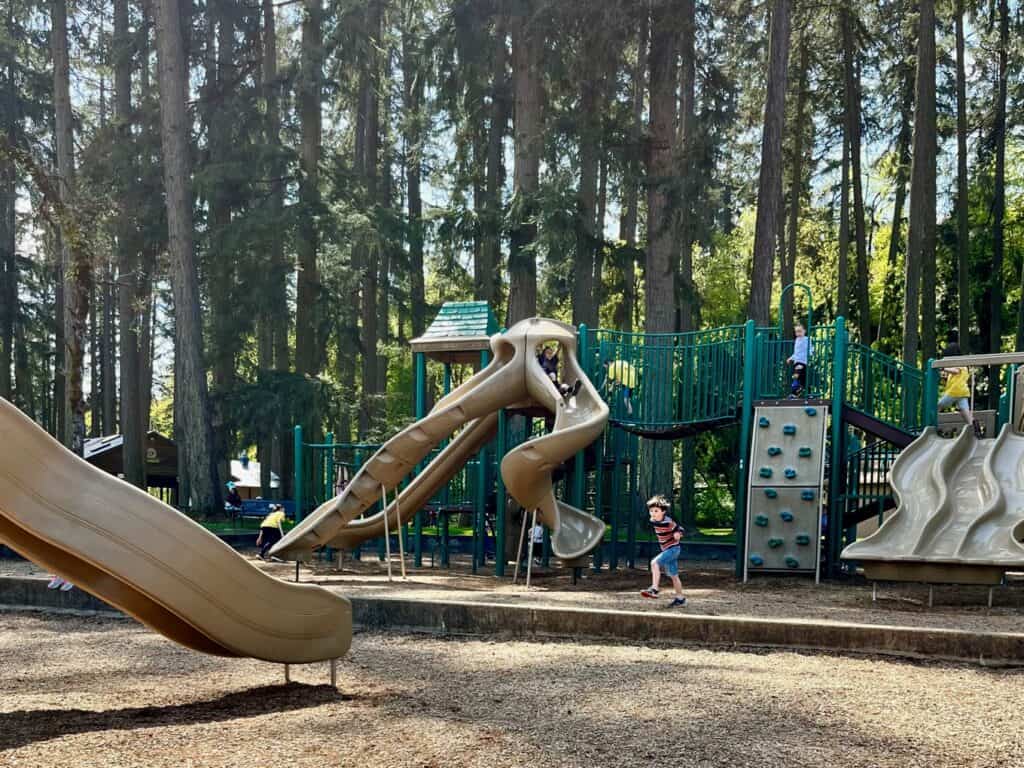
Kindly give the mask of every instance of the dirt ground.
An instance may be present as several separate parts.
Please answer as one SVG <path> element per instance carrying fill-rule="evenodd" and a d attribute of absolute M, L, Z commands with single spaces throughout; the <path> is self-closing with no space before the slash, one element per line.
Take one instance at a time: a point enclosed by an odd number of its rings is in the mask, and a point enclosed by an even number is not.
<path fill-rule="evenodd" d="M 1011 575 L 1006 586 L 995 589 L 993 609 L 987 607 L 988 588 L 975 586 L 936 586 L 933 607 L 928 606 L 928 586 L 917 584 L 878 584 L 877 600 L 872 602 L 872 585 L 863 581 L 815 584 L 807 578 L 760 577 L 744 585 L 735 581 L 731 563 L 682 561 L 683 583 L 688 605 L 681 610 L 692 614 L 760 617 L 943 628 L 993 632 L 1024 633 L 1024 577 Z M 369 597 L 384 596 L 429 600 L 478 601 L 525 605 L 546 605 L 620 610 L 667 611 L 667 600 L 643 600 L 637 592 L 649 583 L 649 574 L 642 568 L 592 573 L 586 568 L 580 581 L 573 586 L 569 572 L 562 569 L 538 569 L 533 573 L 531 590 L 511 583 L 511 575 L 502 581 L 493 576 L 493 565 L 473 576 L 466 558 L 456 559 L 451 570 L 426 567 L 419 569 L 408 568 L 409 581 L 401 582 L 397 555 L 392 559 L 394 582 L 387 582 L 385 565 L 369 554 L 361 562 L 347 559 L 340 573 L 332 564 L 315 561 L 300 568 L 300 580 L 322 584 L 344 595 Z M 39 575 L 41 570 L 26 561 L 0 560 L 0 575 Z M 258 566 L 283 579 L 294 580 L 294 563 L 262 563 L 250 552 L 245 554 Z"/>
<path fill-rule="evenodd" d="M 955 665 L 913 664 L 883 659 L 566 643 L 502 643 L 369 634 L 357 635 L 350 655 L 339 664 L 339 689 L 328 688 L 326 663 L 293 668 L 293 684 L 283 685 L 282 667 L 249 660 L 225 660 L 185 651 L 128 620 L 0 613 L 0 766 L 102 768 L 341 766 L 367 768 L 549 766 L 828 766 L 866 767 L 1023 766 L 1024 744 L 1019 725 L 1024 691 L 1024 671 L 995 671 Z"/>

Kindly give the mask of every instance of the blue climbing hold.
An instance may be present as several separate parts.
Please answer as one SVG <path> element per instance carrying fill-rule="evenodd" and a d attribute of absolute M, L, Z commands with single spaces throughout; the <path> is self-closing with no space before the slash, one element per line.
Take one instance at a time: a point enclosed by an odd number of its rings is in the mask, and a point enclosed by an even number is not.
<path fill-rule="evenodd" d="M 785 559 L 785 563 L 788 568 L 794 569 L 799 567 L 799 561 L 795 558 L 791 556 L 787 556 Z"/>
<path fill-rule="evenodd" d="M 766 428 L 770 426 L 770 421 L 767 417 L 763 416 L 759 418 L 758 424 L 760 428 Z"/>
<path fill-rule="evenodd" d="M 807 458 L 811 457 L 812 453 L 812 449 L 808 446 L 801 446 L 798 451 L 799 457 L 803 458 Z"/>
<path fill-rule="evenodd" d="M 810 536 L 805 533 L 799 533 L 795 538 L 795 540 L 798 545 L 805 546 L 810 543 Z"/>
<path fill-rule="evenodd" d="M 787 479 L 792 479 L 796 478 L 797 474 L 796 470 L 791 467 L 785 467 L 784 474 Z"/>
<path fill-rule="evenodd" d="M 773 457 L 782 454 L 782 449 L 778 446 L 773 445 L 768 447 L 767 451 L 768 455 Z"/>
<path fill-rule="evenodd" d="M 791 522 L 794 520 L 794 516 L 790 509 L 784 509 L 780 511 L 780 515 L 781 519 L 785 522 Z"/>
<path fill-rule="evenodd" d="M 754 520 L 755 524 L 759 527 L 767 527 L 769 521 L 767 516 L 763 514 L 758 514 Z"/>
<path fill-rule="evenodd" d="M 767 498 L 773 499 L 777 498 L 778 494 L 776 489 L 772 488 L 764 488 L 764 492 Z"/>
<path fill-rule="evenodd" d="M 765 478 L 769 478 L 772 476 L 773 472 L 770 467 L 765 466 L 760 468 L 759 473 L 760 477 Z"/>
<path fill-rule="evenodd" d="M 752 554 L 749 558 L 751 565 L 758 567 L 763 566 L 764 562 L 763 558 L 757 554 Z"/>
<path fill-rule="evenodd" d="M 807 416 L 812 417 L 816 416 L 817 412 L 813 406 L 808 406 L 804 409 Z"/>
<path fill-rule="evenodd" d="M 769 539 L 768 543 L 770 548 L 774 549 L 780 547 L 784 542 L 782 538 L 774 537 Z"/>
<path fill-rule="evenodd" d="M 786 435 L 792 435 L 796 434 L 797 428 L 795 424 L 785 424 L 783 428 L 783 433 Z"/>
<path fill-rule="evenodd" d="M 807 501 L 813 501 L 815 498 L 815 492 L 810 489 L 806 489 L 801 491 L 801 499 Z"/>

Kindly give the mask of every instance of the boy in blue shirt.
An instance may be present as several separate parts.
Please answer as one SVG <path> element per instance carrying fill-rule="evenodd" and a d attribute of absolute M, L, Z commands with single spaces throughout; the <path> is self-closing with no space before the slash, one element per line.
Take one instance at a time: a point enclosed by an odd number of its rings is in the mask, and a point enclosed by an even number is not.
<path fill-rule="evenodd" d="M 681 582 L 678 573 L 678 561 L 681 550 L 681 542 L 684 532 L 683 528 L 667 515 L 671 505 L 663 495 L 657 495 L 648 500 L 647 505 L 651 523 L 658 538 L 661 551 L 651 562 L 652 586 L 640 592 L 642 596 L 648 598 L 657 598 L 659 594 L 659 587 L 662 567 L 673 582 L 675 597 L 669 607 L 683 606 L 687 602 L 682 593 Z"/>
<path fill-rule="evenodd" d="M 790 397 L 794 398 L 803 397 L 806 387 L 807 370 L 810 352 L 810 341 L 806 334 L 806 330 L 802 324 L 797 323 L 794 328 L 795 335 L 793 352 L 786 362 L 793 366 Z"/>

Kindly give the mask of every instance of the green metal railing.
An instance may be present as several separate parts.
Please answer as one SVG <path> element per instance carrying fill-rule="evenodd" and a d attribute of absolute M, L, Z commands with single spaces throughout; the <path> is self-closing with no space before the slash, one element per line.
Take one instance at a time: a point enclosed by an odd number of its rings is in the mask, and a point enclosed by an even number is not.
<path fill-rule="evenodd" d="M 611 420 L 619 424 L 651 431 L 668 430 L 689 424 L 737 417 L 743 374 L 744 326 L 727 326 L 705 331 L 657 334 L 631 333 L 607 330 L 589 331 L 586 345 L 588 358 L 583 367 L 609 404 Z M 610 375 L 606 364 L 614 365 L 619 361 L 630 366 L 627 382 Z"/>
<path fill-rule="evenodd" d="M 848 347 L 845 400 L 848 405 L 889 424 L 911 431 L 920 431 L 924 422 L 923 405 L 924 383 L 924 373 L 919 369 L 859 343 L 850 343 Z"/>
<path fill-rule="evenodd" d="M 846 463 L 845 480 L 845 487 L 839 508 L 851 512 L 868 505 L 876 505 L 879 523 L 883 521 L 885 503 L 891 495 L 891 488 L 888 481 L 889 471 L 900 451 L 887 443 L 879 441 L 871 443 L 848 454 Z"/>
<path fill-rule="evenodd" d="M 756 359 L 754 374 L 755 389 L 755 399 L 772 399 L 788 397 L 791 391 L 792 366 L 786 362 L 793 352 L 794 342 L 793 338 L 784 338 L 780 329 L 775 326 L 757 329 L 755 333 Z M 809 332 L 809 353 L 805 396 L 828 399 L 832 395 L 833 360 L 835 352 L 835 326 L 814 326 Z"/>

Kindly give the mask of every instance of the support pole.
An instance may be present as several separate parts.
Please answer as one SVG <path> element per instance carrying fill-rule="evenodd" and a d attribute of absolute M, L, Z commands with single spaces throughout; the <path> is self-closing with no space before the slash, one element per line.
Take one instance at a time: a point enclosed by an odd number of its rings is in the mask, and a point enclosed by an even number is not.
<path fill-rule="evenodd" d="M 329 660 L 330 680 L 330 684 L 332 688 L 337 688 L 337 659 L 333 658 Z"/>
<path fill-rule="evenodd" d="M 388 580 L 390 582 L 393 580 L 392 575 L 392 571 L 390 547 L 390 536 L 388 520 L 388 516 L 386 513 L 387 505 L 385 485 L 381 484 L 382 503 L 382 508 L 384 512 L 384 525 L 385 531 L 384 535 L 386 559 L 386 564 Z"/>
<path fill-rule="evenodd" d="M 940 370 L 932 366 L 934 359 L 929 359 L 926 364 L 925 371 L 925 382 L 924 401 L 922 406 L 924 423 L 925 427 L 932 426 L 937 426 L 938 416 L 938 412 L 937 405 L 939 397 L 939 380 Z"/>
<path fill-rule="evenodd" d="M 297 584 L 300 580 L 300 571 L 299 573 L 300 566 L 300 562 L 297 560 L 295 564 L 295 581 Z"/>
<path fill-rule="evenodd" d="M 753 319 L 747 321 L 744 328 L 743 380 L 741 415 L 741 425 L 739 441 L 739 460 L 734 524 L 736 544 L 736 557 L 735 570 L 736 578 L 742 580 L 744 576 L 746 556 L 745 547 L 745 539 L 747 520 L 747 476 L 753 412 L 756 360 L 756 329 Z"/>
<path fill-rule="evenodd" d="M 426 416 L 426 356 L 421 352 L 416 352 L 414 357 L 415 392 L 414 415 L 418 421 Z M 414 567 L 422 567 L 423 509 L 417 511 L 414 520 Z M 417 474 L 422 471 L 424 465 L 422 461 L 417 467 Z"/>
<path fill-rule="evenodd" d="M 843 479 L 845 464 L 845 428 L 842 418 L 842 409 L 846 385 L 847 361 L 847 332 L 844 318 L 840 316 L 835 320 L 835 331 L 831 407 L 831 468 L 829 480 L 829 522 L 826 541 L 828 546 L 828 576 L 835 577 L 840 573 L 840 557 L 843 542 L 842 527 L 843 513 L 840 502 L 843 491 Z"/>
<path fill-rule="evenodd" d="M 290 671 L 290 666 L 287 662 L 284 665 L 284 674 L 285 684 L 291 684 Z"/>
<path fill-rule="evenodd" d="M 532 565 L 533 559 L 532 555 L 533 535 L 533 531 L 536 526 L 537 510 L 535 507 L 532 513 L 532 520 L 530 528 L 530 537 L 531 550 L 527 556 L 526 587 L 529 591 L 531 584 Z"/>
<path fill-rule="evenodd" d="M 507 437 L 507 417 L 503 408 L 498 415 L 498 432 L 495 447 L 496 489 L 495 498 L 495 532 L 496 536 L 495 549 L 495 576 L 501 578 L 505 576 L 507 562 L 506 543 L 507 508 L 505 485 L 500 470 L 501 462 L 504 456 Z"/>
<path fill-rule="evenodd" d="M 294 427 L 294 438 L 293 443 L 294 455 L 293 459 L 294 473 L 294 484 L 295 513 L 296 523 L 301 522 L 303 515 L 303 463 L 302 459 L 303 445 L 303 433 L 301 424 Z"/>
<path fill-rule="evenodd" d="M 522 519 L 521 530 L 519 540 L 519 545 L 516 556 L 513 580 L 513 584 L 517 583 L 519 568 L 522 557 L 527 521 L 527 513 L 524 508 L 522 511 Z M 527 558 L 529 559 L 529 554 L 527 554 Z"/>
<path fill-rule="evenodd" d="M 404 544 L 403 541 L 405 530 L 405 526 L 403 525 L 400 513 L 399 500 L 400 493 L 397 486 L 394 493 L 395 516 L 396 520 L 396 528 L 398 532 L 398 540 L 400 555 L 400 560 L 401 576 L 403 581 L 407 580 Z"/>

